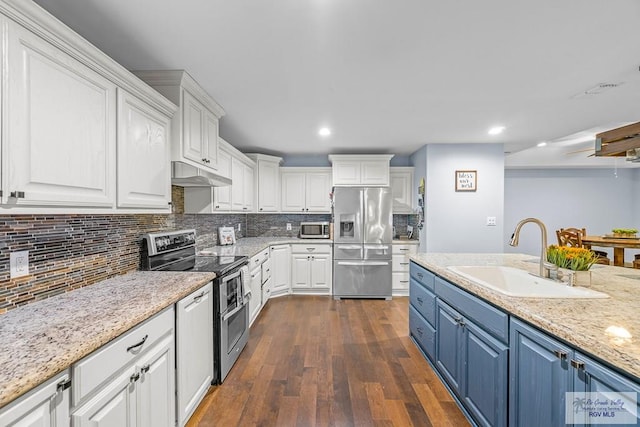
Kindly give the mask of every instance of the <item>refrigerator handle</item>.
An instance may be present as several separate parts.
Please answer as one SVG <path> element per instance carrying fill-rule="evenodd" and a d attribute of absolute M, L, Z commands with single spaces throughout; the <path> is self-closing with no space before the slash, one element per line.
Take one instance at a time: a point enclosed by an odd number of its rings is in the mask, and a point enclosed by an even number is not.
<path fill-rule="evenodd" d="M 336 264 L 343 266 L 385 266 L 389 265 L 389 262 L 379 261 L 340 261 Z"/>
<path fill-rule="evenodd" d="M 361 249 L 361 245 L 339 245 L 338 244 L 337 249 L 344 250 L 357 250 Z"/>

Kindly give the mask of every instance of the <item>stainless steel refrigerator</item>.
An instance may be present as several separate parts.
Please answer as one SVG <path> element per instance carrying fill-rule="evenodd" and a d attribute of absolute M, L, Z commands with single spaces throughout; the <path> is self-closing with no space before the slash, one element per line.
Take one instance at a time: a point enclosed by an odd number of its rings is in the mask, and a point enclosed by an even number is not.
<path fill-rule="evenodd" d="M 333 194 L 334 206 L 333 210 L 334 224 L 334 265 L 333 290 L 334 298 L 382 298 L 391 299 L 392 291 L 392 255 L 392 195 L 390 187 L 334 187 Z"/>

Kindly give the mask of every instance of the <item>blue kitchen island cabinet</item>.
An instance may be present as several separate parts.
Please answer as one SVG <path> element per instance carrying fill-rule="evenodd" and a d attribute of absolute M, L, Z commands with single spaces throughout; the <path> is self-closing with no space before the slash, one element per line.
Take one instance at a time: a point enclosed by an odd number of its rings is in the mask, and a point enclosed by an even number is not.
<path fill-rule="evenodd" d="M 638 398 L 640 391 L 640 386 L 612 369 L 571 347 L 558 341 L 541 331 L 512 317 L 511 324 L 510 388 L 509 421 L 512 426 L 563 426 L 567 424 L 566 411 L 568 406 L 573 411 L 579 403 L 577 399 L 588 396 L 566 394 L 567 392 L 582 393 L 598 393 L 598 396 L 591 395 L 594 399 L 605 400 L 626 398 L 636 407 L 625 406 L 636 418 L 635 422 L 615 425 L 638 426 Z M 595 409 L 593 417 L 580 418 L 577 414 L 574 420 L 576 425 L 602 425 L 607 418 L 621 417 L 606 411 Z M 574 401 L 566 402 L 567 396 L 573 397 Z"/>
<path fill-rule="evenodd" d="M 416 264 L 411 262 L 410 271 L 410 294 L 409 323 L 411 336 L 433 365 L 436 371 L 449 387 L 456 399 L 472 419 L 479 425 L 505 426 L 507 422 L 508 348 L 506 344 L 508 323 L 507 316 L 474 296 L 457 288 Z"/>
<path fill-rule="evenodd" d="M 566 393 L 572 391 L 572 379 L 570 369 L 570 358 L 572 354 L 571 348 L 550 337 L 534 328 L 512 317 L 511 324 L 510 345 L 511 349 L 510 362 L 509 425 L 522 427 L 557 426 L 565 426 L 565 403 Z"/>

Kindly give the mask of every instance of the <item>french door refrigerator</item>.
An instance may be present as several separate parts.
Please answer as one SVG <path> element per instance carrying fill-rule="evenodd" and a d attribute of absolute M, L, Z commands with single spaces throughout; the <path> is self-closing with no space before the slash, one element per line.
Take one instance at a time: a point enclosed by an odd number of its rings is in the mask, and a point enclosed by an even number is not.
<path fill-rule="evenodd" d="M 391 273 L 392 269 L 392 196 L 390 187 L 334 187 L 333 193 L 334 203 L 334 262 L 333 293 L 335 299 L 346 298 L 380 298 L 391 299 L 392 285 Z"/>

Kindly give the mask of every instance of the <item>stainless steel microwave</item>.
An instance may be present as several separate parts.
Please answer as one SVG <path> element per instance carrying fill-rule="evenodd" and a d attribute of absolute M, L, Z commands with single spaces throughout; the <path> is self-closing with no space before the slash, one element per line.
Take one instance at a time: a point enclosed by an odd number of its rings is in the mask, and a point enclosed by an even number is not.
<path fill-rule="evenodd" d="M 306 238 L 329 239 L 330 237 L 330 222 L 300 222 L 300 229 L 299 238 Z"/>

